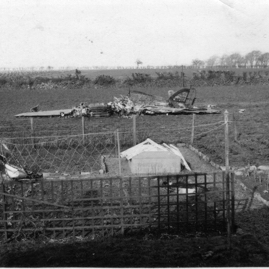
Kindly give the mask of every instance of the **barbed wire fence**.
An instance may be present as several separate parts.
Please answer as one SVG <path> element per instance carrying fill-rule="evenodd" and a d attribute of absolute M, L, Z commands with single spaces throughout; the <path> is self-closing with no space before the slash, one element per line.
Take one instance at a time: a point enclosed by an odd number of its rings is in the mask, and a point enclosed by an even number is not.
<path fill-rule="evenodd" d="M 5 129 L 5 126 L 0 126 L 0 154 L 6 154 L 10 163 L 36 172 L 51 173 L 66 173 L 71 174 L 88 173 L 95 177 L 100 174 L 115 175 L 124 174 L 124 168 L 120 159 L 120 152 L 137 144 L 149 138 L 158 143 L 165 143 L 176 144 L 180 143 L 191 144 L 211 154 L 216 157 L 217 161 L 223 163 L 224 157 L 225 138 L 224 133 L 224 119 L 222 114 L 214 118 L 215 122 L 209 122 L 213 119 L 208 119 L 208 122 L 202 123 L 195 121 L 195 115 L 189 115 L 183 123 L 172 124 L 170 128 L 164 116 L 162 124 L 145 117 L 119 118 L 113 120 L 110 118 L 94 119 L 84 119 L 84 127 L 81 120 L 75 119 L 59 119 L 55 120 L 47 119 L 35 119 L 35 126 L 40 128 L 31 129 L 29 120 L 21 120 L 22 125 L 16 124 L 10 125 L 9 129 Z M 64 128 L 58 128 L 63 121 L 68 122 L 68 127 Z M 10 152 L 5 152 L 3 145 L 4 143 L 8 148 Z M 54 123 L 53 128 L 45 129 L 52 122 Z M 223 156 L 217 156 L 217 152 L 223 152 Z M 109 127 L 111 131 L 106 131 Z"/>

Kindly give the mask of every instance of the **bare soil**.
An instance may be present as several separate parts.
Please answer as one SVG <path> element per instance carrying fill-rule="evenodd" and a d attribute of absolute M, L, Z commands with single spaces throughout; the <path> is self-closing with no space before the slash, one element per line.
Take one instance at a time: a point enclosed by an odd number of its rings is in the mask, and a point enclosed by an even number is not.
<path fill-rule="evenodd" d="M 192 238 L 184 238 L 177 236 L 162 235 L 160 238 L 154 238 L 148 235 L 141 238 L 137 237 L 111 238 L 99 241 L 72 242 L 63 244 L 59 243 L 51 243 L 36 247 L 32 246 L 23 251 L 7 252 L 9 253 L 2 252 L 2 256 L 0 265 L 7 267 L 218 267 L 269 266 L 268 252 L 251 234 L 239 235 L 232 236 L 232 246 L 231 250 L 227 249 L 227 245 L 226 238 L 221 236 L 209 237 L 201 237 L 198 235 Z"/>

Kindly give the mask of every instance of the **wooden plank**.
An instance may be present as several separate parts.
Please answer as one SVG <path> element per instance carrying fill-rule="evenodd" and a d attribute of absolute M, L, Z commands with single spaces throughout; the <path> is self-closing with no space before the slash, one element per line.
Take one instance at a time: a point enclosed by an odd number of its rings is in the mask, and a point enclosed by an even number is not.
<path fill-rule="evenodd" d="M 188 183 L 188 176 L 185 177 L 186 185 L 186 229 L 187 233 L 189 228 L 188 226 L 189 218 L 189 214 L 188 205 L 189 207 L 188 203 L 189 205 L 188 196 L 188 192 L 189 188 Z"/>
<path fill-rule="evenodd" d="M 234 173 L 231 173 L 231 207 L 232 211 L 231 222 L 233 231 L 234 233 L 235 223 L 235 201 L 234 186 L 234 182 L 235 178 L 234 177 Z"/>
<path fill-rule="evenodd" d="M 179 195 L 179 189 L 178 185 L 179 181 L 179 176 L 177 176 L 176 179 L 177 185 L 176 190 L 177 188 L 177 194 L 176 199 L 177 197 L 176 201 L 177 205 L 177 231 L 179 231 L 179 198 L 178 193 Z"/>
<path fill-rule="evenodd" d="M 124 218 L 123 203 L 123 192 L 122 177 L 120 180 L 120 194 L 121 208 L 120 213 L 121 211 L 120 223 L 121 221 L 121 233 L 124 234 L 124 223 L 123 216 Z"/>
<path fill-rule="evenodd" d="M 72 213 L 72 217 L 73 233 L 73 239 L 75 239 L 75 235 L 74 222 L 75 217 L 74 212 L 74 204 L 73 199 L 74 201 L 74 196 L 73 189 L 74 191 L 73 181 L 71 181 L 71 189 L 70 187 L 71 193 L 71 199 Z"/>
<path fill-rule="evenodd" d="M 198 228 L 198 197 L 199 196 L 195 195 L 195 229 L 197 232 Z M 197 184 L 198 180 L 198 176 L 196 174 L 195 177 L 195 192 L 198 193 L 197 190 L 198 192 Z"/>
<path fill-rule="evenodd" d="M 44 182 L 45 181 L 41 180 L 41 185 L 40 183 L 41 189 L 41 199 L 43 203 L 44 200 Z M 44 208 L 44 204 L 42 204 L 42 216 L 43 220 L 45 217 Z M 42 230 L 44 237 L 45 235 L 45 231 L 43 228 L 43 232 Z"/>
<path fill-rule="evenodd" d="M 99 191 L 100 189 L 100 195 L 102 199 L 103 197 L 103 182 L 101 178 L 100 181 L 100 186 Z M 104 223 L 104 216 L 103 209 L 101 210 L 102 212 L 101 216 L 102 215 L 100 219 L 102 220 L 102 226 Z M 101 208 L 103 208 L 103 199 L 100 200 L 101 204 Z M 103 228 L 102 231 L 103 236 L 104 236 L 104 232 L 105 232 Z"/>
<path fill-rule="evenodd" d="M 90 181 L 91 191 L 93 188 L 93 181 L 92 180 Z M 91 203 L 92 208 L 94 205 L 93 200 Z M 94 220 L 92 220 L 92 226 L 94 226 Z M 92 231 L 94 235 L 95 232 L 94 227 Z M 85 234 L 85 230 L 83 230 L 83 234 Z M 85 225 L 85 220 L 84 223 Z"/>
<path fill-rule="evenodd" d="M 222 200 L 223 204 L 223 221 L 224 225 L 226 225 L 225 216 L 226 216 L 225 212 L 226 208 L 225 203 L 226 199 L 225 194 L 226 194 L 225 179 L 225 173 L 223 170 L 222 175 L 222 184 L 223 190 L 222 194 L 223 202 Z"/>
<path fill-rule="evenodd" d="M 0 192 L 0 194 L 5 196 L 14 198 L 28 201 L 32 201 L 34 203 L 44 204 L 53 206 L 58 207 L 70 209 L 70 207 L 66 206 L 53 203 L 51 203 L 44 201 L 34 199 L 30 198 L 23 197 L 15 195 L 8 194 L 6 193 Z M 16 212 L 15 209 L 14 212 Z"/>
<path fill-rule="evenodd" d="M 7 230 L 8 229 L 7 222 L 7 216 L 6 211 L 7 207 L 6 209 L 7 204 L 6 197 L 5 195 L 1 196 L 3 197 L 3 213 L 4 229 L 4 233 L 5 235 L 4 236 L 6 241 L 8 239 Z M 5 193 L 5 186 L 6 185 L 2 184 L 2 192 Z"/>
<path fill-rule="evenodd" d="M 122 177 L 122 180 L 127 180 L 130 178 L 133 180 L 137 180 L 140 178 L 145 178 L 154 179 L 157 177 L 162 177 L 167 176 L 167 174 L 159 174 L 153 175 L 145 174 L 141 174 L 138 176 L 109 176 L 99 175 L 92 177 L 94 176 L 90 174 L 88 175 L 79 175 L 81 174 L 73 175 L 62 175 L 56 174 L 52 175 L 52 174 L 45 178 L 46 181 L 50 181 L 52 180 L 56 182 L 75 180 L 81 180 L 85 181 L 92 180 L 97 180 L 102 178 L 106 179 L 117 180 Z M 195 174 L 198 176 L 202 176 L 208 173 L 198 173 L 194 172 L 196 173 L 180 173 L 180 176 L 194 176 Z M 170 176 L 175 176 L 179 175 L 177 173 L 175 174 L 172 173 L 168 175 Z M 35 181 L 39 183 L 40 180 Z"/>
<path fill-rule="evenodd" d="M 4 211 L 9 214 L 15 214 L 13 213 L 19 214 L 30 213 L 28 214 L 33 213 L 41 213 L 43 212 L 48 213 L 52 212 L 50 213 L 57 213 L 62 212 L 62 209 L 55 210 L 50 209 L 46 210 L 24 210 L 18 211 L 16 210 L 12 211 L 14 210 L 10 210 Z"/>
<path fill-rule="evenodd" d="M 68 221 L 72 222 L 74 220 L 97 220 L 104 219 L 104 216 L 91 216 L 86 217 L 69 217 L 51 218 L 45 218 L 39 219 L 39 221 L 50 222 L 56 222 L 63 221 L 68 222 Z M 148 217 L 151 215 L 147 214 L 125 214 L 121 215 L 114 215 L 109 217 L 109 218 L 114 219 L 126 218 L 139 217 Z M 19 219 L 17 220 L 0 220 L 0 223 L 5 223 L 9 222 L 14 223 L 21 222 L 21 220 Z M 85 223 L 84 225 L 81 226 L 85 226 Z M 73 227 L 73 224 L 72 225 Z"/>
<path fill-rule="evenodd" d="M 161 226 L 160 226 L 161 224 L 161 218 L 160 203 L 160 177 L 157 178 L 158 190 L 158 227 L 160 232 Z"/>
<path fill-rule="evenodd" d="M 54 202 L 54 183 L 55 182 L 51 181 L 51 187 L 52 199 Z M 53 236 L 55 238 L 56 238 L 56 234 L 54 229 Z M 55 229 L 55 225 L 53 222 L 53 226 Z"/>
<path fill-rule="evenodd" d="M 169 197 L 170 199 L 169 193 L 170 195 L 170 188 L 169 190 L 170 184 L 169 185 L 170 181 L 170 180 L 169 176 L 166 177 L 167 187 L 167 210 L 168 214 L 167 218 L 168 232 L 170 229 L 170 201 Z"/>
<path fill-rule="evenodd" d="M 216 231 L 217 228 L 216 223 L 217 216 L 216 211 L 216 203 L 214 200 L 214 214 L 213 212 L 214 216 L 214 230 Z M 215 190 L 216 186 L 216 173 L 214 173 L 213 176 L 213 187 Z"/>

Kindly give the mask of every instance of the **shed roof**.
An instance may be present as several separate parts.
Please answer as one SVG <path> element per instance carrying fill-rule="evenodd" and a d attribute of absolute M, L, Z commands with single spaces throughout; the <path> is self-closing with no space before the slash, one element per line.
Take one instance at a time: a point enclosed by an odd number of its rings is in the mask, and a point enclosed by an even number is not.
<path fill-rule="evenodd" d="M 182 160 L 183 165 L 190 171 L 192 171 L 191 170 L 184 157 L 177 147 L 173 145 L 168 145 L 164 143 L 161 145 L 148 138 L 144 141 L 143 142 L 124 151 L 120 154 L 121 157 L 125 157 L 128 160 L 130 160 L 137 155 L 143 152 L 157 152 L 155 151 L 164 152 L 171 152 L 176 155 L 180 157 Z"/>

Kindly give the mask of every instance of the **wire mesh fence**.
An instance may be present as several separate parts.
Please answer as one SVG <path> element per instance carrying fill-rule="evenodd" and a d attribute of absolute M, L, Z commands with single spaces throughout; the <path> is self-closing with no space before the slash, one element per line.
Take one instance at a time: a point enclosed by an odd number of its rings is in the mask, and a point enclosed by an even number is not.
<path fill-rule="evenodd" d="M 157 117 L 145 116 L 129 118 L 86 118 L 82 120 L 75 118 L 63 119 L 65 118 L 34 119 L 33 125 L 29 120 L 22 120 L 20 125 L 18 119 L 11 124 L 0 127 L 1 143 L 6 145 L 9 149 L 9 161 L 15 165 L 25 167 L 30 170 L 38 172 L 51 172 L 68 173 L 89 172 L 97 175 L 100 171 L 105 173 L 109 172 L 110 175 L 121 174 L 121 161 L 119 160 L 120 152 L 150 138 L 157 143 L 175 144 L 180 143 L 193 144 L 206 153 L 210 150 L 217 163 L 223 163 L 223 156 L 220 156 L 220 152 L 224 154 L 225 141 L 224 136 L 224 123 L 222 115 L 213 115 L 198 119 L 194 121 L 193 115 L 175 116 L 169 118 L 165 114 Z M 0 154 L 4 152 L 3 146 L 0 145 Z M 107 162 L 103 162 L 106 158 Z"/>
<path fill-rule="evenodd" d="M 117 155 L 117 143 L 114 132 L 102 133 L 94 134 L 59 136 L 24 137 L 10 138 L 2 140 L 9 150 L 8 154 L 10 163 L 37 172 L 56 172 L 60 173 L 89 172 L 93 173 L 102 169 L 102 156 L 110 157 Z M 5 149 L 2 145 L 0 151 L 4 153 Z"/>

